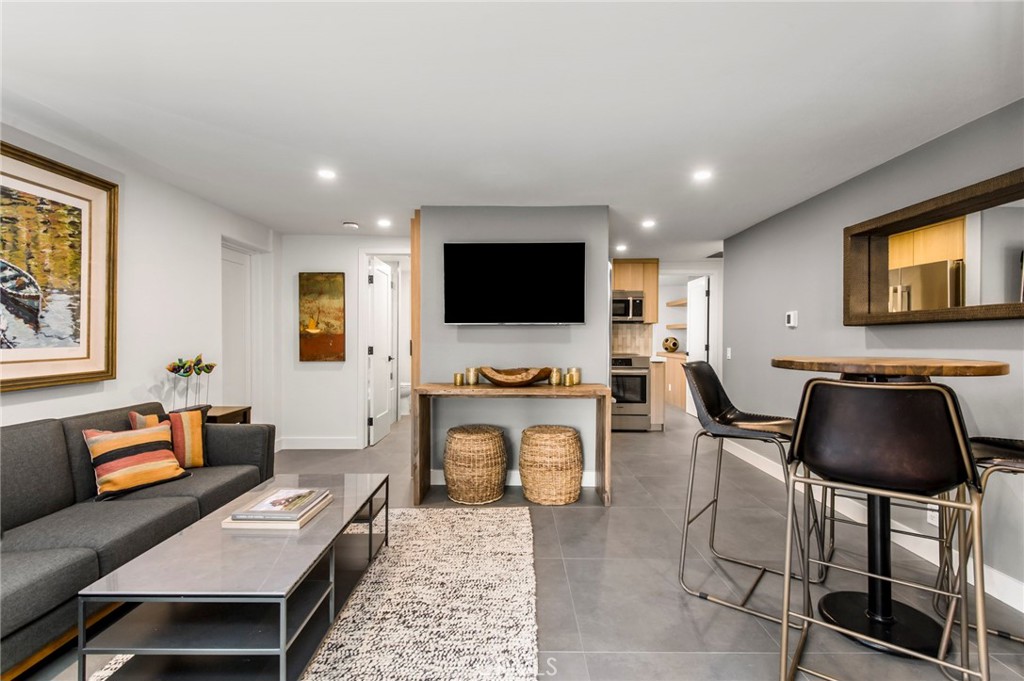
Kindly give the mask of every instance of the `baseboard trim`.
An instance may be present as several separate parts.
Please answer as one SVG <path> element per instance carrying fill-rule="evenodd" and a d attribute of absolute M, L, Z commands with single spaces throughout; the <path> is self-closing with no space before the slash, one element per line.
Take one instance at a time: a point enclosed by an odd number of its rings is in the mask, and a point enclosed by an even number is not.
<path fill-rule="evenodd" d="M 288 449 L 308 450 L 313 449 L 364 449 L 364 443 L 357 437 L 282 437 L 277 440 L 277 450 Z"/>
<path fill-rule="evenodd" d="M 522 487 L 521 477 L 518 470 L 508 470 L 506 478 L 506 486 L 517 487 Z M 592 471 L 583 471 L 581 486 L 585 488 L 591 487 L 596 487 L 596 474 Z M 431 485 L 445 485 L 444 473 L 443 469 L 432 469 L 430 476 Z"/>
<path fill-rule="evenodd" d="M 985 566 L 985 593 L 1019 611 L 1024 612 L 1024 583 L 990 566 Z M 781 463 L 772 460 L 735 441 L 726 440 L 725 450 L 737 458 L 780 481 L 785 481 Z M 892 537 L 893 542 L 932 564 L 937 566 L 938 559 L 935 541 L 895 533 Z M 840 498 L 836 500 L 836 510 L 847 518 L 860 522 L 866 522 L 866 509 L 865 505 L 852 499 Z M 909 526 L 894 520 L 891 527 L 898 530 L 913 531 Z M 969 582 L 973 583 L 973 577 L 969 575 Z"/>

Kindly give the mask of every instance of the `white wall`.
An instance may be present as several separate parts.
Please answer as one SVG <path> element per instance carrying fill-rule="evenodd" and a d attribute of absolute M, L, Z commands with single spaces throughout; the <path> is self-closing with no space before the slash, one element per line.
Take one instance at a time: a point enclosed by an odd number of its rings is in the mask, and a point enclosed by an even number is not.
<path fill-rule="evenodd" d="M 422 278 L 421 307 L 422 381 L 451 383 L 453 373 L 469 366 L 489 365 L 497 367 L 580 366 L 584 382 L 606 384 L 610 365 L 610 329 L 607 206 L 535 208 L 511 207 L 424 207 L 421 213 Z M 582 241 L 586 243 L 587 297 L 584 325 L 552 326 L 446 326 L 443 322 L 443 243 L 451 241 Z M 511 469 L 517 470 L 518 441 L 523 427 L 536 424 L 561 424 L 575 426 L 580 432 L 584 450 L 584 484 L 592 484 L 595 461 L 595 408 L 592 400 L 541 400 L 535 399 L 457 400 L 436 400 L 433 409 L 433 470 L 441 469 L 445 435 L 449 427 L 470 423 L 488 423 L 505 428 Z M 524 264 L 524 276 L 543 276 L 544 269 L 558 263 Z M 513 474 L 509 481 L 515 485 L 519 476 Z"/>
<path fill-rule="evenodd" d="M 277 296 L 279 309 L 275 331 L 278 341 L 279 392 L 281 396 L 277 429 L 280 447 L 291 449 L 357 449 L 364 446 L 366 433 L 365 341 L 360 348 L 359 331 L 365 306 L 359 304 L 361 270 L 365 280 L 365 257 L 366 253 L 387 254 L 409 253 L 409 238 L 308 235 L 282 235 L 280 242 Z M 345 272 L 346 358 L 345 362 L 299 362 L 298 355 L 298 272 Z"/>
<path fill-rule="evenodd" d="M 872 355 L 946 357 L 1008 362 L 1011 373 L 1000 377 L 940 379 L 958 392 L 969 433 L 1024 439 L 1024 320 L 853 327 L 842 326 L 843 266 L 843 228 L 979 181 L 1024 165 L 1024 101 L 1019 101 L 935 140 L 744 231 L 726 241 L 725 340 L 733 349 L 733 360 L 725 362 L 725 385 L 733 401 L 742 409 L 762 413 L 795 414 L 803 385 L 814 374 L 771 368 L 770 359 L 777 355 Z M 985 561 L 997 571 L 987 584 L 994 589 L 1002 576 L 1016 607 L 1024 609 L 1024 476 L 1001 476 L 990 485 L 986 503 Z M 787 330 L 782 323 L 785 310 L 799 310 L 799 328 Z"/>
<path fill-rule="evenodd" d="M 5 141 L 119 184 L 117 319 L 117 368 L 115 380 L 84 384 L 4 393 L 0 398 L 0 422 L 7 424 L 88 412 L 156 399 L 171 407 L 170 376 L 164 367 L 175 358 L 203 353 L 206 361 L 218 361 L 221 344 L 221 240 L 226 237 L 259 253 L 272 250 L 272 230 L 176 188 L 140 170 L 116 151 L 72 130 L 49 126 L 4 104 L 2 136 Z M 265 385 L 258 404 L 254 402 L 254 419 L 273 422 L 274 416 Z M 217 403 L 220 396 L 220 381 L 216 370 L 211 376 L 209 402 Z"/>

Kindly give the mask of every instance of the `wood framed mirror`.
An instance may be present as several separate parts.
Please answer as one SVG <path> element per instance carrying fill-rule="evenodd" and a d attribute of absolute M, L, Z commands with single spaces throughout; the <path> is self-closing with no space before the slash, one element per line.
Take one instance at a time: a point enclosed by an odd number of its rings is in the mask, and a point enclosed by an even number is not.
<path fill-rule="evenodd" d="M 1024 167 L 844 229 L 844 325 L 851 326 L 1024 318 Z"/>

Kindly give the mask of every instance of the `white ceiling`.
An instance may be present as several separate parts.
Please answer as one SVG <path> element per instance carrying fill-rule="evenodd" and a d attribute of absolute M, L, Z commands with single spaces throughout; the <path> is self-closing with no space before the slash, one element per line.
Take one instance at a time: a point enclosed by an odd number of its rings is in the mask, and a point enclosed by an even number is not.
<path fill-rule="evenodd" d="M 422 205 L 610 205 L 613 242 L 629 242 L 628 255 L 683 260 L 720 250 L 720 240 L 980 116 L 1024 97 L 1024 3 L 497 4 L 175 3 L 3 3 L 2 88 L 9 105 L 18 104 L 89 131 L 167 181 L 285 233 L 334 233 L 345 219 L 362 223 L 361 233 L 379 233 L 375 219 L 386 214 L 396 222 L 390 233 L 405 234 L 412 210 Z M 713 167 L 717 177 L 705 187 L 690 182 L 693 169 Z M 321 165 L 337 169 L 339 179 L 327 184 L 314 176 Z M 648 215 L 659 222 L 652 231 L 637 226 Z"/>

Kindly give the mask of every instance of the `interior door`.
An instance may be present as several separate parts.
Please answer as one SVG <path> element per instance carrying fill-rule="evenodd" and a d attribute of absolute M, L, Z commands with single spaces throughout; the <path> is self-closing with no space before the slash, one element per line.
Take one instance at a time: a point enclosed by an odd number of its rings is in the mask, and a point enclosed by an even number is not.
<path fill-rule="evenodd" d="M 392 353 L 393 335 L 392 292 L 392 267 L 379 258 L 371 257 L 369 263 L 370 278 L 369 290 L 370 310 L 370 346 L 372 353 L 368 354 L 369 366 L 368 398 L 370 419 L 369 430 L 369 444 L 374 445 L 390 433 L 391 426 L 395 420 L 395 410 L 392 391 L 393 390 L 395 359 Z"/>
<path fill-rule="evenodd" d="M 709 355 L 709 321 L 710 299 L 710 281 L 708 275 L 691 280 L 687 284 L 687 335 L 686 339 L 687 353 L 687 362 L 700 361 L 708 361 Z M 687 383 L 686 409 L 689 414 L 696 416 L 693 400 Z"/>
<path fill-rule="evenodd" d="M 251 345 L 252 339 L 251 326 L 250 255 L 224 246 L 222 251 L 222 350 L 218 369 L 222 382 L 222 392 L 221 403 L 228 405 L 251 405 Z M 200 398 L 204 401 L 209 398 L 205 395 Z"/>

